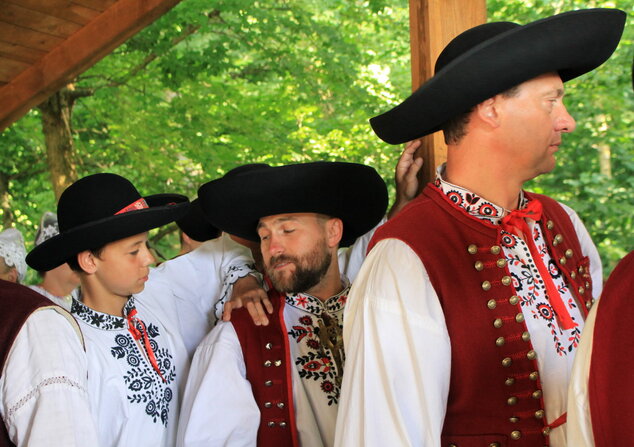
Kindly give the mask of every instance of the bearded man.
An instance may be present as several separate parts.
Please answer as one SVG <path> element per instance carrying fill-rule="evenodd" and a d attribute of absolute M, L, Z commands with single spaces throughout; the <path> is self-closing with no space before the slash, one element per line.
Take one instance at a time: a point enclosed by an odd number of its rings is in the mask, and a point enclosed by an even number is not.
<path fill-rule="evenodd" d="M 261 166 L 226 176 L 202 186 L 198 193 L 204 211 L 214 210 L 206 215 L 216 227 L 244 239 L 260 242 L 269 300 L 274 308 L 267 325 L 255 326 L 245 308 L 234 310 L 230 322 L 219 323 L 196 350 L 186 390 L 178 438 L 179 445 L 294 445 L 332 445 L 343 369 L 342 318 L 350 282 L 339 273 L 338 246 L 347 246 L 374 227 L 383 218 L 387 205 L 387 190 L 384 182 L 373 168 L 353 163 L 319 162 L 277 167 Z"/>

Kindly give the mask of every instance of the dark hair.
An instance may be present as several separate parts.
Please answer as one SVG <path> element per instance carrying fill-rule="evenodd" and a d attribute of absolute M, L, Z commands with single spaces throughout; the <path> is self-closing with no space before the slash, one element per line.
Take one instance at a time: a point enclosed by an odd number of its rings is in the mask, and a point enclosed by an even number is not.
<path fill-rule="evenodd" d="M 444 136 L 445 144 L 457 144 L 466 134 L 466 127 L 470 120 L 471 113 L 475 110 L 475 106 L 468 110 L 452 118 L 443 124 L 442 129 Z M 519 92 L 521 83 L 506 90 L 500 94 L 506 98 L 515 97 Z"/>
<path fill-rule="evenodd" d="M 66 262 L 72 270 L 78 273 L 84 273 L 84 270 L 80 266 L 77 259 L 77 254 L 74 255 L 66 261 Z M 103 246 L 89 250 L 93 255 L 99 258 L 105 247 L 105 244 Z"/>

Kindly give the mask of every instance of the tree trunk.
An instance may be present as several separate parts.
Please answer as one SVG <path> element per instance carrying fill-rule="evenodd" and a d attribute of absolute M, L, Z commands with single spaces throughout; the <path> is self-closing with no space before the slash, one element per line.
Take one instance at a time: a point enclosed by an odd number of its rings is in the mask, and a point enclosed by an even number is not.
<path fill-rule="evenodd" d="M 13 226 L 14 218 L 12 210 L 10 205 L 9 190 L 9 177 L 5 172 L 0 172 L 0 205 L 2 212 L 2 221 L 3 229 L 9 228 Z"/>
<path fill-rule="evenodd" d="M 58 199 L 64 190 L 78 178 L 73 161 L 73 154 L 74 148 L 72 135 L 71 118 L 75 97 L 71 83 L 38 106 L 42 116 L 42 126 L 45 139 L 47 159 L 51 181 L 56 199 Z"/>

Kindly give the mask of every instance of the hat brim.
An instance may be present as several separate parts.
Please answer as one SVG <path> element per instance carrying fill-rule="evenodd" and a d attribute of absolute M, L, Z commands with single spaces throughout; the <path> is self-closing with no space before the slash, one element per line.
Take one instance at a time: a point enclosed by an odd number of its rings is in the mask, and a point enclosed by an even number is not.
<path fill-rule="evenodd" d="M 384 181 L 373 168 L 359 164 L 336 162 L 316 162 L 276 167 L 267 167 L 225 177 L 209 182 L 199 188 L 198 195 L 203 211 L 210 222 L 221 230 L 248 240 L 259 242 L 257 227 L 260 219 L 267 216 L 291 213 L 317 213 L 339 218 L 343 221 L 343 234 L 340 246 L 350 245 L 354 240 L 374 227 L 381 219 L 386 211 L 388 200 L 387 189 Z"/>
<path fill-rule="evenodd" d="M 97 248 L 109 243 L 151 230 L 171 222 L 181 217 L 186 213 L 189 202 L 185 196 L 174 194 L 160 194 L 144 197 L 150 208 L 132 211 L 112 216 L 73 228 L 49 239 L 34 248 L 26 257 L 27 264 L 32 268 L 39 271 L 48 271 L 64 263 L 73 256 L 85 250 Z"/>
<path fill-rule="evenodd" d="M 444 123 L 481 102 L 521 83 L 545 73 L 558 72 L 564 82 L 593 70 L 607 60 L 617 47 L 624 27 L 626 16 L 624 12 L 616 9 L 588 9 L 564 13 L 514 28 L 476 46 L 449 63 L 402 103 L 389 111 L 370 119 L 371 127 L 381 139 L 390 144 L 399 144 L 416 139 L 439 130 Z"/>

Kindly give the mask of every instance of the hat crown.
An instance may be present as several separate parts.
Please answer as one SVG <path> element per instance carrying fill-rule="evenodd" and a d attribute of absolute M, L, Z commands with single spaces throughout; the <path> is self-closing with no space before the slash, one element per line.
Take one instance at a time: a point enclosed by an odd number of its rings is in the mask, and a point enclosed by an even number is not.
<path fill-rule="evenodd" d="M 129 205 L 142 198 L 138 191 L 130 181 L 119 175 L 110 173 L 101 173 L 84 177 L 68 187 L 60 197 L 58 205 L 58 222 L 60 234 L 82 225 L 115 215 Z"/>
<path fill-rule="evenodd" d="M 478 45 L 510 30 L 521 26 L 513 22 L 492 22 L 476 26 L 463 32 L 450 41 L 448 45 L 443 50 L 438 57 L 435 66 L 435 73 L 437 73 L 454 60 Z"/>

